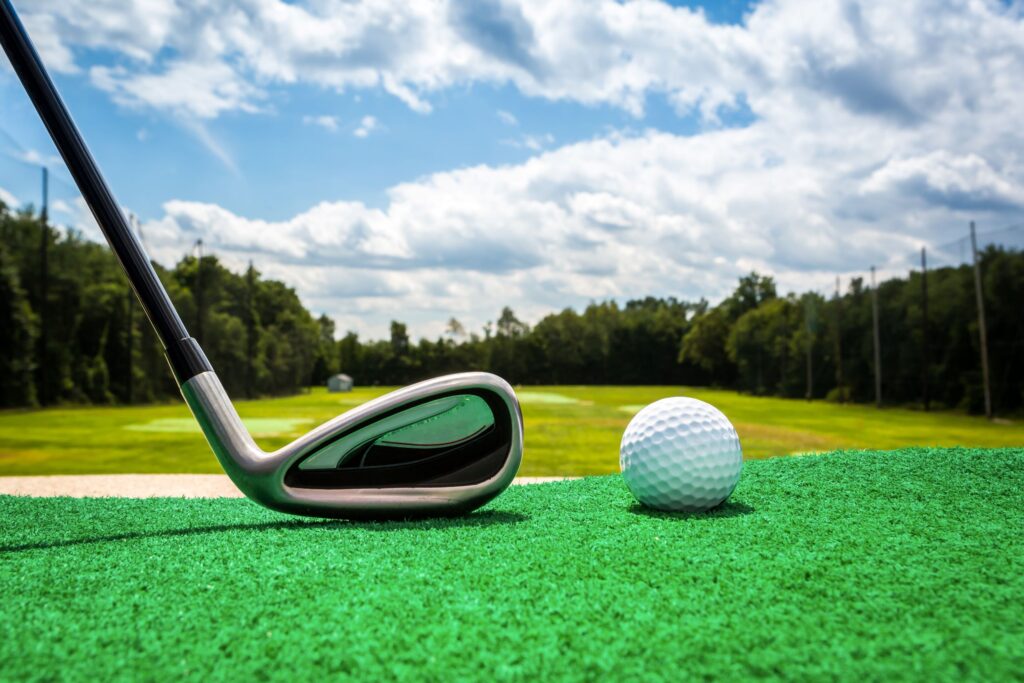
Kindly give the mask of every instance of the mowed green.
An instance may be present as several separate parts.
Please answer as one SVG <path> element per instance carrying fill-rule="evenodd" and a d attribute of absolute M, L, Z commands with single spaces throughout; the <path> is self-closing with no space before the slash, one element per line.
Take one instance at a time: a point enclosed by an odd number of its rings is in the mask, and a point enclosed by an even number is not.
<path fill-rule="evenodd" d="M 890 449 L 908 446 L 1008 446 L 1024 444 L 1024 424 L 1018 422 L 990 423 L 982 418 L 951 412 L 924 413 L 920 411 L 753 397 L 720 390 L 672 387 L 559 386 L 518 388 L 525 419 L 525 449 L 522 476 L 603 474 L 617 472 L 619 442 L 630 417 L 643 406 L 662 397 L 681 395 L 696 397 L 718 406 L 737 426 L 746 458 L 847 449 Z M 220 472 L 219 467 L 183 403 L 154 406 L 124 407 L 79 407 L 0 412 L 0 475 L 103 473 Z M 348 394 L 330 394 L 320 388 L 294 397 L 238 402 L 237 407 L 259 444 L 268 449 L 279 447 L 323 421 L 388 391 L 388 387 L 360 388 Z"/>
<path fill-rule="evenodd" d="M 247 500 L 0 498 L 0 669 L 4 680 L 258 680 L 462 681 L 593 680 L 1019 680 L 1024 664 L 1021 636 L 1024 631 L 1024 450 L 908 449 L 885 452 L 864 451 L 747 462 L 737 489 L 726 504 L 705 514 L 658 514 L 636 505 L 618 474 L 511 488 L 480 511 L 459 518 L 380 523 L 303 519 L 267 511 Z"/>

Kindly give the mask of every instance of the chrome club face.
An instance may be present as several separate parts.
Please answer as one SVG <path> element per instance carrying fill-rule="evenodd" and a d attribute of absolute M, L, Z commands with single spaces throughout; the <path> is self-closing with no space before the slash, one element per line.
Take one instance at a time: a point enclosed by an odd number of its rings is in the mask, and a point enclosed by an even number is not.
<path fill-rule="evenodd" d="M 181 390 L 227 474 L 248 497 L 272 509 L 304 515 L 336 517 L 399 517 L 458 514 L 477 508 L 505 490 L 518 470 L 522 452 L 522 422 L 520 409 L 512 389 L 502 378 L 486 373 L 463 373 L 421 382 L 376 399 L 339 416 L 275 452 L 265 453 L 254 443 L 214 373 L 208 371 L 184 382 Z"/>
<path fill-rule="evenodd" d="M 188 333 L 142 247 L 127 222 L 53 84 L 9 0 L 0 0 L 0 42 L 132 285 L 164 347 L 170 365 L 185 398 L 227 474 L 246 495 L 265 506 L 290 513 L 329 517 L 402 517 L 418 515 L 450 515 L 466 512 L 486 503 L 509 485 L 520 465 L 523 443 L 522 415 L 512 388 L 501 378 L 485 373 L 457 374 L 422 382 L 379 398 L 331 420 L 276 452 L 264 453 L 251 438 L 199 344 Z"/>

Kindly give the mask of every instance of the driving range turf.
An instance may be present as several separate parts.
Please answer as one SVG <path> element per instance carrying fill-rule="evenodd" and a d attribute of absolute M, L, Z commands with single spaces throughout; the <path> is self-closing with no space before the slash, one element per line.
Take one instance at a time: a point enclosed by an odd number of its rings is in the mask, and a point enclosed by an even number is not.
<path fill-rule="evenodd" d="M 909 449 L 749 461 L 730 501 L 710 513 L 674 515 L 649 511 L 635 504 L 618 475 L 511 488 L 479 512 L 455 519 L 380 523 L 300 519 L 267 511 L 245 500 L 0 498 L 0 660 L 7 680 L 158 680 L 184 677 L 207 680 L 315 680 L 331 674 L 360 680 L 735 679 L 755 676 L 812 679 L 1006 680 L 1024 672 L 1024 449 Z"/>
<path fill-rule="evenodd" d="M 980 417 L 953 412 L 925 412 L 902 409 L 754 397 L 727 391 L 676 387 L 557 386 L 517 388 L 525 419 L 525 451 L 521 476 L 610 474 L 618 471 L 618 445 L 627 422 L 642 406 L 665 396 L 688 395 L 708 401 L 721 409 L 737 427 L 746 458 L 843 449 L 890 449 L 914 446 L 1014 446 L 1024 444 L 1024 422 L 993 424 Z M 125 407 L 75 407 L 0 411 L 0 475 L 114 473 L 221 472 L 220 468 L 183 402 L 165 405 Z M 268 449 L 278 448 L 317 425 L 390 389 L 362 387 L 349 394 L 330 394 L 321 389 L 293 397 L 236 402 L 239 412 L 259 444 Z"/>

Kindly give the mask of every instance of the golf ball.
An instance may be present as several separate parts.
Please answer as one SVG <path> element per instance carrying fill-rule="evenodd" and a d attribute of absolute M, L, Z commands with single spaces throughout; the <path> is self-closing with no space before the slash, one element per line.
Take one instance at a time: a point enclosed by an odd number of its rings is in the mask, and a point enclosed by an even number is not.
<path fill-rule="evenodd" d="M 714 406 L 694 398 L 674 397 L 657 401 L 643 408 L 629 423 L 622 438 L 620 449 L 620 466 L 624 480 L 632 493 L 643 504 L 653 508 L 672 511 L 697 511 L 706 510 L 720 504 L 731 494 L 738 482 L 742 465 L 742 453 L 737 432 L 726 416 Z"/>

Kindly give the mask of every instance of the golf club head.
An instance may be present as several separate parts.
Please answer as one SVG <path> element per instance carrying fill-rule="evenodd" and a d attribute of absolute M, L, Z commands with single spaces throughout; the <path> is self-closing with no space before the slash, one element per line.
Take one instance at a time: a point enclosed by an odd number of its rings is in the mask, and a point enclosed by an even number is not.
<path fill-rule="evenodd" d="M 277 451 L 265 454 L 253 441 L 214 372 L 204 372 L 183 383 L 182 392 L 227 474 L 248 497 L 274 510 L 311 516 L 350 518 L 400 518 L 462 514 L 485 504 L 511 484 L 521 462 L 523 439 L 522 414 L 513 390 L 503 379 L 488 373 L 461 373 L 428 380 L 379 397 L 333 419 Z"/>

